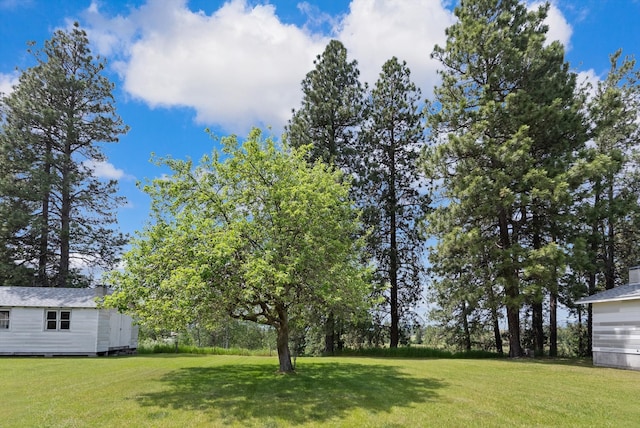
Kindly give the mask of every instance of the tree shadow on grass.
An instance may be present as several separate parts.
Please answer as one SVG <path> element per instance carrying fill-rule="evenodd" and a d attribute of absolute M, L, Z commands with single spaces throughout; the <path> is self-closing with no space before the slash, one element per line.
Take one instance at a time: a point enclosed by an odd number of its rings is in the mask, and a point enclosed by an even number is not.
<path fill-rule="evenodd" d="M 397 367 L 381 365 L 306 363 L 294 375 L 283 375 L 275 373 L 272 365 L 246 364 L 183 368 L 170 373 L 160 380 L 167 386 L 163 390 L 139 396 L 138 400 L 142 406 L 200 411 L 210 413 L 212 417 L 221 418 L 228 424 L 253 420 L 280 419 L 294 425 L 310 422 L 321 422 L 340 417 L 357 408 L 370 413 L 388 412 L 394 407 L 406 407 L 435 400 L 438 396 L 436 391 L 444 386 L 441 380 L 411 377 L 401 372 Z"/>

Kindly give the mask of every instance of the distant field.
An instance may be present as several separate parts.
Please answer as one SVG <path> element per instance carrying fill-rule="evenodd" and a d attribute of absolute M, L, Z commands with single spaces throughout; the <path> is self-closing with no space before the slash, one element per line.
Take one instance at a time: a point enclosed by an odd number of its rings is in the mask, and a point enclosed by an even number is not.
<path fill-rule="evenodd" d="M 465 427 L 470 426 L 637 427 L 640 422 L 640 372 L 593 368 L 587 364 L 528 360 L 481 360 L 401 359 L 350 357 L 332 358 L 299 358 L 297 375 L 276 374 L 276 357 L 228 356 L 193 356 L 161 354 L 129 357 L 93 358 L 0 358 L 0 427 L 207 427 L 214 426 L 261 427 L 312 426 L 359 427 Z"/>

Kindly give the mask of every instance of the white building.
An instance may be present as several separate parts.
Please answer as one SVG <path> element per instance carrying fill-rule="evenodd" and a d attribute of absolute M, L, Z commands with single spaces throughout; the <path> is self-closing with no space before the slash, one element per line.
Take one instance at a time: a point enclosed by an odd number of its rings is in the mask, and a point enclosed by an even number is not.
<path fill-rule="evenodd" d="M 592 304 L 592 349 L 594 365 L 599 366 L 640 370 L 640 266 L 629 269 L 629 284 L 613 288 L 577 301 L 578 304 Z"/>
<path fill-rule="evenodd" d="M 122 352 L 133 352 L 137 347 L 138 328 L 128 315 L 121 314 L 113 309 L 98 308 L 96 300 L 105 294 L 105 288 L 7 287 L 3 285 L 0 289 L 0 355 L 86 355 L 91 356 Z"/>

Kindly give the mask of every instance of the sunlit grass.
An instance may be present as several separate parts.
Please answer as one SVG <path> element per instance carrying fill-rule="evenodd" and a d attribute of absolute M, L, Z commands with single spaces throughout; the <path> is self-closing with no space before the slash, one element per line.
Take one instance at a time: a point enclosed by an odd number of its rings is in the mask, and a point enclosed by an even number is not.
<path fill-rule="evenodd" d="M 277 374 L 277 358 L 248 356 L 193 356 L 179 354 L 108 358 L 0 358 L 0 384 L 4 393 L 0 405 L 0 427 L 86 427 L 119 426 L 152 427 L 235 426 L 239 427 L 324 426 L 356 427 L 475 426 L 637 426 L 640 416 L 637 399 L 640 395 L 640 372 L 595 368 L 583 363 L 528 360 L 401 359 L 361 357 L 322 358 L 298 358 L 297 375 Z"/>

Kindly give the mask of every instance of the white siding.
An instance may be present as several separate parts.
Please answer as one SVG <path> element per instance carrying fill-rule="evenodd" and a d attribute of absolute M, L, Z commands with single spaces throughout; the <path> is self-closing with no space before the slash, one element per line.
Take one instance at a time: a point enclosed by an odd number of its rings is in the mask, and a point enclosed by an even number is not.
<path fill-rule="evenodd" d="M 594 364 L 599 365 L 629 368 L 640 369 L 638 357 L 615 357 L 604 354 L 636 355 L 640 356 L 640 300 L 629 300 L 623 301 L 593 303 L 593 342 Z"/>
<path fill-rule="evenodd" d="M 137 349 L 138 343 L 139 326 L 131 318 L 131 335 L 130 339 L 129 346 L 132 349 Z"/>
<path fill-rule="evenodd" d="M 110 310 L 100 310 L 98 315 L 97 334 L 97 353 L 105 353 L 109 351 L 110 345 Z"/>
<path fill-rule="evenodd" d="M 110 349 L 137 348 L 137 328 L 134 327 L 131 317 L 127 315 L 119 313 L 113 309 L 110 313 L 110 338 L 109 343 Z"/>
<path fill-rule="evenodd" d="M 83 308 L 71 309 L 71 316 L 70 329 L 66 331 L 49 331 L 44 329 L 44 316 L 46 308 L 25 308 L 15 307 L 11 309 L 10 328 L 0 332 L 0 354 L 81 354 L 92 355 L 96 353 L 96 344 L 97 310 Z"/>

